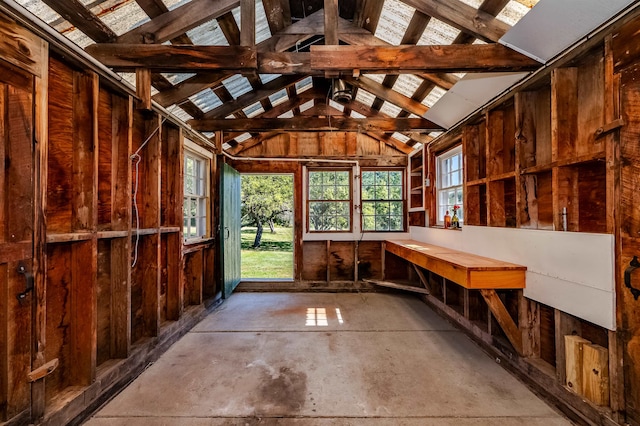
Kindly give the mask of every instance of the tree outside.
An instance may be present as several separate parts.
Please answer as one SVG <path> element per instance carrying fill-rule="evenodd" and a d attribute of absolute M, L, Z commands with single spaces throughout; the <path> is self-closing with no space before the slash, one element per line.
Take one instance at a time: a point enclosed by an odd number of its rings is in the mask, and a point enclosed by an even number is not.
<path fill-rule="evenodd" d="M 243 174 L 241 178 L 241 213 L 242 217 L 241 248 L 241 260 L 242 278 L 291 278 L 293 269 L 293 177 L 289 175 L 263 175 Z"/>

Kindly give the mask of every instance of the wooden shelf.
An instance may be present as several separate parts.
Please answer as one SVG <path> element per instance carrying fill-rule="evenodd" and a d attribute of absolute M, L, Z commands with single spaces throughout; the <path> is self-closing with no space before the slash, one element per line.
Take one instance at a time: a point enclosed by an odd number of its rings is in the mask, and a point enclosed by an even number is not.
<path fill-rule="evenodd" d="M 95 234 L 91 232 L 80 232 L 76 233 L 71 233 L 51 234 L 47 234 L 46 240 L 48 244 L 64 243 L 80 241 L 84 241 L 91 240 Z"/>
<path fill-rule="evenodd" d="M 510 171 L 512 172 L 508 172 L 498 175 L 487 177 L 487 182 L 491 182 L 500 181 L 512 178 L 514 178 L 516 174 L 515 171 Z"/>
<path fill-rule="evenodd" d="M 465 184 L 468 186 L 475 186 L 477 185 L 486 184 L 487 180 L 487 178 L 480 178 L 482 179 L 478 179 L 471 181 L 469 181 Z"/>
<path fill-rule="evenodd" d="M 119 238 L 126 237 L 130 236 L 130 231 L 128 230 L 125 230 L 121 231 L 99 231 L 97 234 L 98 239 L 106 239 Z"/>

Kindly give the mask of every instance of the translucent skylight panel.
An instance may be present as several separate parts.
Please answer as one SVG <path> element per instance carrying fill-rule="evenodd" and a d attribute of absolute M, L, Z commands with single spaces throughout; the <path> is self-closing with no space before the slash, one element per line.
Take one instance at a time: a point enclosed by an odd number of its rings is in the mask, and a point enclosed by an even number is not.
<path fill-rule="evenodd" d="M 308 101 L 302 104 L 301 104 L 299 108 L 301 112 L 308 110 L 314 106 L 315 102 L 312 98 L 311 100 Z"/>
<path fill-rule="evenodd" d="M 79 46 L 83 49 L 89 45 L 95 42 L 85 34 L 79 30 L 75 29 L 74 30 L 64 34 L 67 38 Z"/>
<path fill-rule="evenodd" d="M 163 2 L 167 7 L 170 10 L 172 10 L 192 1 L 190 0 L 163 0 Z"/>
<path fill-rule="evenodd" d="M 17 3 L 24 7 L 37 17 L 47 23 L 51 23 L 57 20 L 62 19 L 60 15 L 40 0 L 17 0 Z"/>
<path fill-rule="evenodd" d="M 130 2 L 118 8 L 111 12 L 100 15 L 101 21 L 114 31 L 117 35 L 121 35 L 138 26 L 150 20 L 147 14 L 140 7 L 136 2 Z M 100 12 L 93 9 L 92 10 L 95 14 Z"/>
<path fill-rule="evenodd" d="M 353 111 L 352 109 L 350 116 L 353 118 L 358 118 L 363 119 L 361 118 L 366 118 L 366 116 L 356 111 Z"/>
<path fill-rule="evenodd" d="M 266 84 L 271 81 L 275 80 L 277 78 L 282 76 L 282 74 L 258 74 L 258 77 L 260 77 L 260 82 L 261 80 L 262 84 Z"/>
<path fill-rule="evenodd" d="M 238 143 L 241 143 L 251 138 L 252 137 L 250 133 L 244 133 L 234 138 Z"/>
<path fill-rule="evenodd" d="M 329 101 L 329 105 L 333 108 L 338 110 L 342 112 L 344 112 L 344 105 L 330 99 Z"/>
<path fill-rule="evenodd" d="M 375 96 L 368 92 L 364 90 L 361 89 L 357 91 L 356 100 L 360 102 L 365 105 L 370 106 L 372 105 L 375 99 Z"/>
<path fill-rule="evenodd" d="M 399 45 L 401 42 L 410 21 L 415 11 L 415 9 L 398 0 L 385 0 L 376 30 L 374 35 L 379 38 L 393 45 Z"/>
<path fill-rule="evenodd" d="M 271 34 L 263 4 L 262 5 L 262 0 L 256 0 L 255 19 L 255 39 L 256 44 L 257 44 L 271 37 Z M 238 8 L 234 8 L 232 12 L 237 25 L 241 30 L 241 18 L 240 7 L 236 7 Z"/>
<path fill-rule="evenodd" d="M 435 132 L 430 132 L 429 135 L 430 136 L 434 138 L 438 137 L 438 136 L 442 135 L 443 132 L 439 131 L 433 131 Z"/>
<path fill-rule="evenodd" d="M 484 0 L 459 0 L 464 3 L 465 3 L 470 6 L 476 9 L 477 9 L 482 5 L 483 1 Z"/>
<path fill-rule="evenodd" d="M 284 113 L 277 117 L 280 118 L 293 118 L 294 116 L 294 114 L 292 110 L 291 110 Z"/>
<path fill-rule="evenodd" d="M 380 112 L 391 117 L 397 117 L 398 115 L 402 110 L 400 107 L 387 101 L 385 101 L 380 109 Z"/>
<path fill-rule="evenodd" d="M 385 76 L 385 74 L 365 74 L 364 76 L 380 84 L 382 84 L 384 80 Z"/>
<path fill-rule="evenodd" d="M 406 143 L 410 141 L 410 138 L 407 136 L 403 134 L 398 132 L 394 132 L 392 135 L 392 137 L 404 143 Z"/>
<path fill-rule="evenodd" d="M 260 103 L 261 102 L 257 102 L 245 108 L 244 107 L 243 111 L 248 118 L 251 118 L 256 116 L 265 112 L 265 111 Z"/>
<path fill-rule="evenodd" d="M 443 89 L 439 87 L 435 87 L 427 96 L 423 101 L 422 104 L 431 107 L 447 92 Z"/>
<path fill-rule="evenodd" d="M 190 97 L 189 99 L 205 113 L 218 107 L 222 105 L 221 101 L 215 93 L 209 89 L 205 89 L 197 94 Z"/>
<path fill-rule="evenodd" d="M 524 5 L 517 1 L 511 0 L 507 5 L 496 17 L 499 20 L 506 23 L 511 26 L 515 25 L 530 9 L 530 8 Z"/>
<path fill-rule="evenodd" d="M 298 93 L 299 94 L 313 87 L 313 82 L 312 77 L 309 76 L 295 84 L 297 94 Z"/>
<path fill-rule="evenodd" d="M 392 89 L 410 98 L 424 81 L 423 79 L 412 74 L 400 74 Z"/>
<path fill-rule="evenodd" d="M 418 142 L 414 145 L 413 146 L 414 152 L 418 150 L 423 147 L 423 144 Z"/>
<path fill-rule="evenodd" d="M 459 30 L 439 20 L 432 18 L 426 28 L 417 44 L 420 45 L 447 45 L 451 44 L 459 34 Z"/>
<path fill-rule="evenodd" d="M 163 77 L 164 77 L 173 84 L 175 85 L 180 83 L 196 75 L 197 74 L 191 73 L 162 73 Z"/>
<path fill-rule="evenodd" d="M 192 40 L 195 45 L 203 45 L 226 46 L 230 45 L 221 29 L 217 20 L 213 19 L 197 27 L 192 29 L 187 32 L 188 37 Z"/>
<path fill-rule="evenodd" d="M 186 121 L 193 118 L 193 117 L 181 108 L 176 105 L 173 105 L 167 108 L 169 112 L 183 121 Z"/>
<path fill-rule="evenodd" d="M 120 72 L 122 73 L 118 73 L 118 74 L 126 84 L 127 84 L 134 88 L 136 87 L 136 74 L 134 73 L 128 73 Z"/>
<path fill-rule="evenodd" d="M 236 99 L 241 96 L 253 90 L 247 78 L 239 74 L 236 74 L 222 82 L 231 95 Z"/>
<path fill-rule="evenodd" d="M 286 91 L 287 90 L 283 89 L 269 96 L 269 100 L 274 107 L 288 100 L 288 96 Z"/>

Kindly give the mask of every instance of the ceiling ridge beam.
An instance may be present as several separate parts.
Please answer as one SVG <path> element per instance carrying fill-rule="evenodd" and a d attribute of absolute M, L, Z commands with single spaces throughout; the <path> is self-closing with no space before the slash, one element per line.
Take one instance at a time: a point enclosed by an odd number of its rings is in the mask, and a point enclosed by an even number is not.
<path fill-rule="evenodd" d="M 280 130 L 287 131 L 372 131 L 376 132 L 427 131 L 443 131 L 441 127 L 430 121 L 422 118 L 369 118 L 359 119 L 348 117 L 335 117 L 331 119 L 299 116 L 293 118 L 281 119 L 277 118 L 271 119 L 254 118 L 240 119 L 210 119 L 192 120 L 188 122 L 195 130 L 204 131 L 233 131 L 260 132 Z"/>

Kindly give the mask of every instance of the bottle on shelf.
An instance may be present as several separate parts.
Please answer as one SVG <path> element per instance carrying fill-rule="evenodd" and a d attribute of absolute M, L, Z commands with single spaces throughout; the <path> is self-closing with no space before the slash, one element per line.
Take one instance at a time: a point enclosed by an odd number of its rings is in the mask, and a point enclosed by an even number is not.
<path fill-rule="evenodd" d="M 457 209 L 454 209 L 453 215 L 451 219 L 451 227 L 454 229 L 459 229 L 460 227 L 459 219 L 457 215 Z"/>
<path fill-rule="evenodd" d="M 444 217 L 444 228 L 447 229 L 451 227 L 451 217 L 448 210 L 447 210 Z"/>

